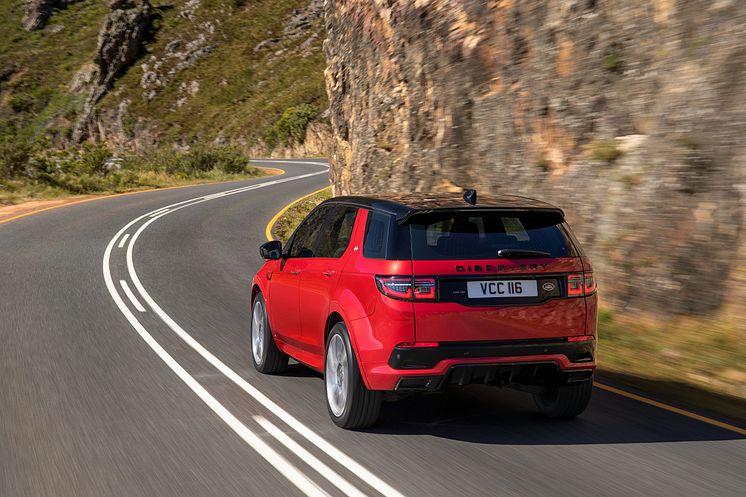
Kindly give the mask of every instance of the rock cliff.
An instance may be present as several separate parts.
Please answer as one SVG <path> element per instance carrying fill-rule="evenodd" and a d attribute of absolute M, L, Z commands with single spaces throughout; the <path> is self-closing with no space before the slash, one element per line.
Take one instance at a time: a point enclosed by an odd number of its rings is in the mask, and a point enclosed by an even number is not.
<path fill-rule="evenodd" d="M 97 134 L 95 119 L 96 104 L 112 86 L 121 73 L 135 61 L 141 49 L 141 45 L 148 31 L 150 23 L 151 6 L 148 0 L 111 0 L 110 5 L 111 10 L 107 16 L 98 37 L 98 43 L 92 68 L 84 68 L 83 72 L 90 71 L 88 82 L 88 95 L 73 134 L 73 141 L 79 142 Z"/>
<path fill-rule="evenodd" d="M 22 20 L 23 27 L 28 31 L 33 31 L 44 28 L 48 20 L 52 15 L 54 9 L 61 9 L 80 0 L 27 0 L 25 6 L 25 14 Z"/>
<path fill-rule="evenodd" d="M 337 192 L 433 190 L 475 187 L 480 190 L 537 196 L 562 206 L 595 262 L 607 304 L 665 312 L 708 312 L 722 305 L 727 289 L 723 283 L 739 271 L 739 246 L 743 257 L 746 167 L 746 3 L 733 0 L 520 0 L 483 1 L 449 0 L 384 1 L 326 0 L 326 80 L 334 138 L 331 157 L 332 177 Z"/>

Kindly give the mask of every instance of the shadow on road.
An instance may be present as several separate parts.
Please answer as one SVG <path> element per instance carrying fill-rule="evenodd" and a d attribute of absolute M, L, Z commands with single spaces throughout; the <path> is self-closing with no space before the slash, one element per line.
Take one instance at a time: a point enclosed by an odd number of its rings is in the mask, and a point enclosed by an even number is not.
<path fill-rule="evenodd" d="M 415 395 L 401 400 L 384 403 L 379 422 L 368 433 L 407 435 L 425 435 L 474 443 L 516 445 L 570 445 L 742 440 L 746 438 L 734 432 L 724 429 L 627 398 L 595 387 L 589 408 L 578 418 L 570 420 L 550 420 L 539 413 L 530 395 L 512 390 L 479 385 L 452 387 L 438 393 Z M 280 376 L 305 379 L 323 389 L 323 375 L 293 361 L 285 372 Z"/>
<path fill-rule="evenodd" d="M 368 432 L 404 435 L 426 435 L 475 443 L 521 445 L 551 445 L 612 444 L 731 440 L 746 439 L 736 433 L 654 407 L 611 393 L 596 389 L 589 409 L 575 420 L 552 420 L 545 418 L 537 411 L 530 396 L 519 392 L 482 386 L 470 386 L 449 390 L 439 394 L 414 396 L 397 402 L 385 403 L 379 423 Z"/>

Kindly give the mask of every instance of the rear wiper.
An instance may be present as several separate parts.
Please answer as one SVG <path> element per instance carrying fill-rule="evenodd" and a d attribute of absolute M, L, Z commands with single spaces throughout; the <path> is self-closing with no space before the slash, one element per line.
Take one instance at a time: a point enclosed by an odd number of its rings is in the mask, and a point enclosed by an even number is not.
<path fill-rule="evenodd" d="M 548 257 L 552 255 L 548 252 L 535 250 L 509 249 L 500 249 L 497 253 L 498 257 L 509 258 L 529 258 Z"/>

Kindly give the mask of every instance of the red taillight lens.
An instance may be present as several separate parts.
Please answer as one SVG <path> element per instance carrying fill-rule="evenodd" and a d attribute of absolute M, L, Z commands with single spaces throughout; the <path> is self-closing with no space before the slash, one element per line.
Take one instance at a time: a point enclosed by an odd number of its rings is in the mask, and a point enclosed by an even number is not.
<path fill-rule="evenodd" d="M 435 278 L 414 278 L 414 300 L 431 300 L 435 299 L 436 295 L 436 287 Z"/>
<path fill-rule="evenodd" d="M 587 273 L 568 274 L 567 279 L 568 283 L 567 290 L 567 295 L 570 297 L 575 297 L 591 295 L 596 291 L 596 284 L 594 276 L 592 272 L 585 272 Z"/>
<path fill-rule="evenodd" d="M 586 295 L 590 295 L 596 291 L 596 284 L 595 279 L 593 273 L 584 273 L 584 290 Z"/>
<path fill-rule="evenodd" d="M 376 283 L 379 290 L 383 294 L 392 298 L 404 300 L 412 300 L 412 277 L 380 276 L 376 276 Z"/>
<path fill-rule="evenodd" d="M 567 296 L 572 297 L 583 296 L 583 274 L 568 274 L 568 281 Z"/>
<path fill-rule="evenodd" d="M 435 278 L 429 277 L 415 277 L 389 276 L 375 276 L 377 288 L 385 295 L 392 298 L 403 300 L 436 300 L 436 282 Z"/>
<path fill-rule="evenodd" d="M 594 340 L 594 336 L 590 335 L 584 335 L 580 336 L 573 336 L 567 337 L 567 341 L 570 342 L 574 342 L 587 341 Z"/>

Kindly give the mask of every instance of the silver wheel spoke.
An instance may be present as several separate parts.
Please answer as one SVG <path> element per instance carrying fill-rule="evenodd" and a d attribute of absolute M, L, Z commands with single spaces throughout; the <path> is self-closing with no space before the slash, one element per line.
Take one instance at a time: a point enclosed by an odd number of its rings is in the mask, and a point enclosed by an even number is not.
<path fill-rule="evenodd" d="M 261 365 L 262 361 L 264 346 L 264 328 L 265 318 L 264 307 L 258 299 L 254 306 L 252 321 L 252 351 L 254 359 L 257 365 Z"/>
<path fill-rule="evenodd" d="M 348 363 L 346 349 L 343 340 L 339 335 L 335 335 L 330 341 L 327 352 L 325 372 L 325 379 L 327 395 L 327 399 L 330 409 L 335 416 L 340 417 L 345 411 L 348 392 L 346 379 L 348 375 Z"/>

